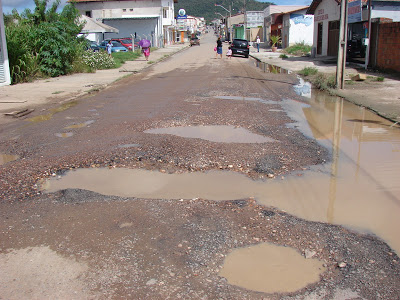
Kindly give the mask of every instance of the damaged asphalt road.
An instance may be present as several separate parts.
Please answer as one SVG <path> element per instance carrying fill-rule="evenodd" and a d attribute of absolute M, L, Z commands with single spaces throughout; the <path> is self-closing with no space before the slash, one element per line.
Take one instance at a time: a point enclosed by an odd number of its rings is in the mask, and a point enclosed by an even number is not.
<path fill-rule="evenodd" d="M 400 272 L 398 255 L 378 237 L 352 231 L 341 226 L 303 220 L 276 208 L 260 205 L 252 197 L 217 201 L 206 199 L 154 199 L 108 196 L 80 189 L 67 189 L 51 193 L 41 190 L 45 178 L 62 176 L 69 170 L 81 168 L 120 168 L 143 169 L 172 174 L 221 170 L 240 173 L 256 180 L 283 179 L 291 173 L 300 173 L 311 166 L 323 164 L 330 159 L 329 151 L 314 140 L 306 137 L 299 130 L 285 126 L 292 121 L 285 113 L 279 103 L 288 97 L 302 101 L 291 89 L 297 78 L 283 74 L 262 74 L 244 59 L 218 60 L 210 53 L 204 52 L 202 47 L 191 48 L 141 74 L 130 77 L 97 94 L 82 98 L 64 110 L 60 109 L 49 118 L 42 118 L 62 104 L 37 109 L 29 118 L 4 125 L 1 129 L 0 152 L 18 155 L 20 159 L 1 165 L 0 241 L 0 296 L 9 299 L 34 298 L 85 299 L 247 299 L 400 299 Z M 309 253 L 324 264 L 319 280 L 293 292 L 265 293 L 230 284 L 220 273 L 226 258 L 234 249 L 269 243 L 295 249 L 302 257 Z M 221 143 L 195 138 L 187 138 L 171 135 L 144 133 L 148 129 L 203 125 L 228 125 L 270 138 L 270 143 Z"/>

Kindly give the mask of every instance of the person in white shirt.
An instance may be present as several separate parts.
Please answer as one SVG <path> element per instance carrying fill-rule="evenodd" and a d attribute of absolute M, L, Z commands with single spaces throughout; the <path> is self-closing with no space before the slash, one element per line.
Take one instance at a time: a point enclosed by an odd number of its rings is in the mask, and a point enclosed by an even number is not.
<path fill-rule="evenodd" d="M 261 42 L 259 36 L 257 36 L 256 45 L 257 43 L 257 52 L 259 52 L 260 44 Z"/>

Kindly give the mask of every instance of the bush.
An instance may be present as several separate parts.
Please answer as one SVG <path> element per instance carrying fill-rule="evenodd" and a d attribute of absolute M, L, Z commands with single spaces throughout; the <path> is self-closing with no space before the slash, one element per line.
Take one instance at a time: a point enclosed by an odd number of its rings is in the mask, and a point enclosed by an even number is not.
<path fill-rule="evenodd" d="M 307 76 L 314 75 L 318 73 L 318 72 L 317 68 L 311 67 L 306 67 L 304 68 L 298 72 L 300 75 Z"/>
<path fill-rule="evenodd" d="M 107 52 L 104 51 L 94 52 L 92 50 L 88 50 L 83 53 L 82 57 L 85 64 L 94 70 L 99 69 L 108 69 L 113 68 L 115 67 L 115 63 L 113 59 L 109 56 Z"/>
<path fill-rule="evenodd" d="M 288 58 L 289 57 L 285 54 L 282 54 L 278 57 L 284 59 Z"/>
<path fill-rule="evenodd" d="M 331 89 L 336 88 L 336 79 L 334 75 L 330 75 L 328 76 L 324 74 L 320 73 L 318 73 L 312 80 L 313 85 L 318 89 L 323 90 L 327 90 Z"/>
<path fill-rule="evenodd" d="M 55 1 L 50 9 L 46 11 L 47 0 L 35 0 L 36 7 L 33 14 L 28 8 L 21 16 L 14 10 L 12 16 L 8 16 L 6 30 L 6 34 L 12 83 L 16 83 L 30 80 L 41 75 L 53 77 L 70 73 L 74 67 L 74 61 L 80 57 L 83 51 L 83 38 L 78 38 L 77 35 L 81 30 L 83 25 L 77 25 L 77 20 L 79 16 L 79 11 L 71 4 L 67 4 L 59 15 L 56 11 L 60 1 Z"/>
<path fill-rule="evenodd" d="M 304 42 L 300 43 L 296 43 L 295 45 L 285 48 L 284 50 L 286 53 L 298 56 L 301 56 L 309 54 L 311 51 L 312 46 L 307 45 L 306 46 Z"/>

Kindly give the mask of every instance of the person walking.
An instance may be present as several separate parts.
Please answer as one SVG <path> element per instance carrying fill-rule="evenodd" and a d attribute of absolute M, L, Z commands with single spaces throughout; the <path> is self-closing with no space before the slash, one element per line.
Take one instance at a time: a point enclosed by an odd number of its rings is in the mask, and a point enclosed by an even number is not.
<path fill-rule="evenodd" d="M 216 58 L 219 54 L 221 59 L 222 59 L 222 42 L 220 36 L 217 41 L 217 44 L 216 49 L 217 47 Z"/>
<path fill-rule="evenodd" d="M 232 52 L 231 47 L 229 47 L 227 53 L 226 54 L 227 58 L 231 59 L 232 57 Z"/>
<path fill-rule="evenodd" d="M 145 58 L 147 62 L 150 54 L 150 47 L 145 47 L 143 48 L 142 49 L 143 53 L 145 57 Z"/>
<path fill-rule="evenodd" d="M 261 40 L 260 42 L 260 39 L 258 35 L 256 40 L 257 48 L 257 52 L 259 52 Z"/>
<path fill-rule="evenodd" d="M 110 58 L 112 57 L 111 52 L 112 54 L 112 46 L 113 48 L 112 42 L 110 39 L 106 46 L 107 52 Z"/>

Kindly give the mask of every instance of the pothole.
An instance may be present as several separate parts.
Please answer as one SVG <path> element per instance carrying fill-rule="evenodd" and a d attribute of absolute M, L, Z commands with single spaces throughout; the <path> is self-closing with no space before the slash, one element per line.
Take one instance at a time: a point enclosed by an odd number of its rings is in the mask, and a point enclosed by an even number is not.
<path fill-rule="evenodd" d="M 82 123 L 70 125 L 70 126 L 65 127 L 65 129 L 71 129 L 82 128 L 90 125 L 94 123 L 96 121 L 92 120 L 88 120 L 88 121 Z"/>
<path fill-rule="evenodd" d="M 56 133 L 55 135 L 58 137 L 63 138 L 67 138 L 73 136 L 73 133 L 71 132 L 67 132 L 65 133 Z"/>
<path fill-rule="evenodd" d="M 298 253 L 295 249 L 266 243 L 263 243 L 258 245 L 245 248 L 235 249 L 227 256 L 221 269 L 219 275 L 226 278 L 229 284 L 234 285 L 251 290 L 268 293 L 287 293 L 299 290 L 310 284 L 318 282 L 321 275 L 324 271 L 323 263 L 317 259 L 307 259 Z"/>
<path fill-rule="evenodd" d="M 161 128 L 146 130 L 145 133 L 158 134 L 169 134 L 178 136 L 186 138 L 198 138 L 214 142 L 227 143 L 261 143 L 274 142 L 274 139 L 253 133 L 243 128 L 225 125 L 212 125 L 210 126 L 199 126 L 177 127 Z"/>

